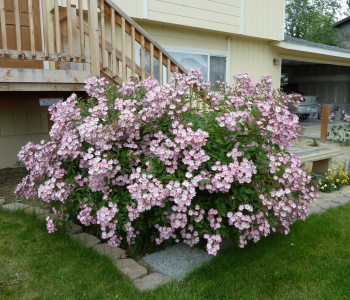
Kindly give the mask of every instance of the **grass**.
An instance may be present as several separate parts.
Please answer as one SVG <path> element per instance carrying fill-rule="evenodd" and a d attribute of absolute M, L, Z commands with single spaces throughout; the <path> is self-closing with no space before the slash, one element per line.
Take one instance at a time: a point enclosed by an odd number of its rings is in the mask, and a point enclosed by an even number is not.
<path fill-rule="evenodd" d="M 64 230 L 50 235 L 46 233 L 44 222 L 21 212 L 5 212 L 0 209 L 0 299 L 163 299 L 320 299 L 350 299 L 350 204 L 327 211 L 321 215 L 312 215 L 305 222 L 299 221 L 293 224 L 289 235 L 274 234 L 256 244 L 251 244 L 244 249 L 224 249 L 219 255 L 185 279 L 183 283 L 172 283 L 150 292 L 141 293 L 134 288 L 131 282 L 121 276 L 110 260 L 70 240 Z"/>

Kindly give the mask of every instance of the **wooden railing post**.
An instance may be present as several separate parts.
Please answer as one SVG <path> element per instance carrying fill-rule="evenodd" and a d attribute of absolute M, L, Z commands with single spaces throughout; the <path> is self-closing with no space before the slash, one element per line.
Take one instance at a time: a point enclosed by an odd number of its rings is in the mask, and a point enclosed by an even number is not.
<path fill-rule="evenodd" d="M 327 138 L 328 126 L 329 106 L 328 104 L 323 104 L 322 109 L 322 113 L 321 130 L 320 141 L 322 142 L 326 142 Z"/>
<path fill-rule="evenodd" d="M 98 4 L 97 0 L 90 0 L 88 1 L 89 7 L 89 30 L 90 42 L 91 64 L 91 76 L 94 77 L 99 77 L 100 75 L 100 65 L 99 44 L 99 40 L 98 13 Z"/>

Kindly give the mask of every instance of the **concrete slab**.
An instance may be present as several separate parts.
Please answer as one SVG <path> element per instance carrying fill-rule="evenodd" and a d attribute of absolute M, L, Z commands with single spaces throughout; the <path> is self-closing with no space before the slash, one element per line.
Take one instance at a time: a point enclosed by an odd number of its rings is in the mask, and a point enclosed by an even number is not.
<path fill-rule="evenodd" d="M 101 243 L 101 241 L 96 237 L 87 233 L 82 233 L 78 234 L 71 235 L 72 240 L 76 240 L 82 243 L 87 247 L 91 247 L 93 246 Z"/>
<path fill-rule="evenodd" d="M 106 243 L 102 244 L 99 244 L 92 247 L 94 249 L 99 253 L 103 255 L 107 255 L 108 256 L 114 261 L 118 259 L 120 259 L 121 256 L 125 255 L 125 250 L 122 249 L 118 247 L 113 247 L 109 245 Z"/>
<path fill-rule="evenodd" d="M 25 210 L 31 207 L 29 206 L 24 204 L 18 203 L 12 203 L 4 205 L 3 204 L 3 209 L 6 210 L 12 211 L 19 210 Z"/>
<path fill-rule="evenodd" d="M 164 250 L 144 257 L 143 260 L 146 262 L 159 272 L 175 279 L 178 281 L 182 281 L 186 275 L 199 266 L 205 262 L 213 258 L 213 257 L 206 252 L 202 250 L 196 248 L 192 248 L 188 245 L 183 243 L 179 243 Z"/>
<path fill-rule="evenodd" d="M 51 211 L 47 209 L 43 209 L 38 207 L 30 207 L 25 211 L 28 213 L 33 213 L 37 215 L 37 216 L 42 215 L 48 215 L 50 212 Z"/>
<path fill-rule="evenodd" d="M 135 260 L 131 259 L 120 259 L 115 261 L 115 264 L 118 268 L 124 275 L 129 277 L 132 280 L 134 280 L 142 278 L 146 276 L 147 274 L 147 269 L 144 267 L 138 264 Z"/>
<path fill-rule="evenodd" d="M 344 197 L 349 197 L 350 199 L 350 193 L 346 194 L 345 193 Z"/>
<path fill-rule="evenodd" d="M 341 204 L 329 201 L 324 201 L 326 202 L 318 203 L 317 206 L 325 210 L 329 209 L 329 208 L 338 206 Z"/>
<path fill-rule="evenodd" d="M 319 214 L 323 212 L 324 210 L 319 207 L 311 206 L 309 208 L 309 215 L 317 213 L 315 214 Z"/>
<path fill-rule="evenodd" d="M 350 198 L 349 197 L 339 196 L 334 198 L 330 201 L 338 203 L 343 205 L 349 202 L 350 202 Z"/>
<path fill-rule="evenodd" d="M 134 283 L 137 288 L 143 291 L 146 290 L 150 290 L 154 289 L 160 285 L 162 285 L 171 282 L 171 277 L 158 273 L 152 273 L 140 279 L 135 280 Z"/>
<path fill-rule="evenodd" d="M 74 223 L 69 223 L 67 222 L 65 226 L 65 228 L 66 230 L 69 235 L 78 234 L 83 232 L 83 228 L 80 226 Z"/>

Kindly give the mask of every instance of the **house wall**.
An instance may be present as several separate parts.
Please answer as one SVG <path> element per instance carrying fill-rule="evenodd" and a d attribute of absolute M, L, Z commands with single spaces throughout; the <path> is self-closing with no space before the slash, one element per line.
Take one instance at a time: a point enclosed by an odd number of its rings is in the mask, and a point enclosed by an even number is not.
<path fill-rule="evenodd" d="M 39 143 L 42 140 L 46 140 L 48 137 L 49 126 L 48 125 L 48 107 L 39 107 L 39 98 L 61 98 L 65 99 L 72 93 L 68 92 L 0 92 L 0 169 L 5 168 L 12 168 L 18 159 L 17 155 L 21 148 L 29 142 Z M 84 96 L 86 93 L 79 93 L 78 96 Z"/>
<path fill-rule="evenodd" d="M 338 31 L 337 33 L 339 42 L 344 48 L 349 49 L 350 49 L 350 22 L 348 21 L 345 22 L 337 26 Z"/>
<path fill-rule="evenodd" d="M 146 21 L 138 21 L 139 24 L 159 43 L 163 46 L 174 46 L 198 49 L 203 49 L 223 51 L 230 49 L 229 62 L 229 75 L 228 82 L 232 85 L 234 76 L 240 73 L 251 73 L 254 82 L 258 81 L 261 77 L 267 74 L 271 75 L 274 83 L 274 87 L 279 87 L 280 79 L 280 66 L 273 65 L 273 58 L 280 58 L 280 53 L 279 49 L 273 47 L 265 40 L 248 37 L 243 37 L 239 35 L 230 35 L 180 26 L 173 26 L 166 24 L 162 24 Z M 230 42 L 228 43 L 228 37 Z"/>

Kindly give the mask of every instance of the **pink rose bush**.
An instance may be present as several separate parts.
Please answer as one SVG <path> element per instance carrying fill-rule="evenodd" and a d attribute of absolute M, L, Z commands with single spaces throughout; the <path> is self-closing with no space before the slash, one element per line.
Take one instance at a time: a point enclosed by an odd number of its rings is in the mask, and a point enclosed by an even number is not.
<path fill-rule="evenodd" d="M 239 246 L 244 247 L 249 240 L 257 241 L 275 231 L 288 234 L 290 224 L 297 219 L 305 220 L 309 211 L 309 205 L 317 197 L 309 175 L 302 170 L 300 159 L 287 151 L 291 141 L 297 138 L 299 128 L 298 117 L 288 112 L 288 105 L 294 101 L 292 97 L 273 89 L 270 76 L 263 77 L 259 83 L 253 84 L 250 75 L 238 75 L 234 87 L 219 82 L 215 91 L 204 92 L 210 90 L 210 83 L 204 82 L 200 70 L 191 70 L 187 76 L 175 73 L 170 83 L 162 87 L 154 78 L 138 81 L 135 77 L 118 87 L 109 87 L 104 79 L 92 78 L 86 81 L 86 91 L 91 98 L 87 100 L 80 99 L 74 94 L 65 101 L 54 105 L 49 108 L 54 123 L 48 140 L 39 144 L 27 143 L 17 156 L 25 163 L 29 173 L 18 186 L 15 192 L 17 196 L 29 198 L 38 197 L 43 201 L 51 204 L 54 212 L 59 218 L 55 225 L 50 217 L 47 226 L 49 232 L 54 232 L 57 224 L 71 220 L 98 229 L 99 236 L 111 245 L 124 247 L 128 245 L 142 246 L 183 241 L 191 246 L 203 242 L 209 254 L 216 255 L 223 238 L 239 239 Z M 203 110 L 191 108 L 190 101 L 198 101 L 208 108 Z M 200 92 L 189 93 L 193 84 L 199 87 Z"/>

